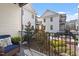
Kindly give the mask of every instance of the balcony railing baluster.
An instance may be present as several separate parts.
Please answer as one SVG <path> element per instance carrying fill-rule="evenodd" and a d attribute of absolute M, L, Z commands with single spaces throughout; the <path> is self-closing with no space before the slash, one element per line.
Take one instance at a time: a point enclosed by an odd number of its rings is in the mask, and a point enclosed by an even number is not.
<path fill-rule="evenodd" d="M 30 44 L 34 46 L 30 46 L 32 48 L 40 52 L 50 56 L 55 56 L 53 55 L 57 56 L 58 55 L 59 57 L 60 53 L 62 53 L 69 54 L 71 57 L 72 53 L 72 50 L 74 52 L 74 56 L 76 56 L 76 42 L 74 38 L 74 42 L 72 42 L 73 36 L 72 36 L 68 34 L 64 34 L 52 33 L 43 33 L 45 34 L 38 33 L 38 35 L 35 35 L 35 39 L 31 42 L 32 43 Z M 62 45 L 62 46 L 59 45 L 63 44 Z M 66 46 L 63 45 L 64 43 L 65 45 Z M 43 36 L 42 37 L 42 35 L 43 35 Z"/>

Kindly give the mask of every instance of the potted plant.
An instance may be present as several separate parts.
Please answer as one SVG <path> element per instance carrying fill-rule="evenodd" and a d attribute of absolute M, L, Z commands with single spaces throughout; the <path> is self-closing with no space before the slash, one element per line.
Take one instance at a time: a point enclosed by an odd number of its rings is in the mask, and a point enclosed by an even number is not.
<path fill-rule="evenodd" d="M 19 44 L 19 43 L 21 39 L 19 36 L 16 36 L 11 38 L 13 44 L 17 44 L 15 45 Z"/>

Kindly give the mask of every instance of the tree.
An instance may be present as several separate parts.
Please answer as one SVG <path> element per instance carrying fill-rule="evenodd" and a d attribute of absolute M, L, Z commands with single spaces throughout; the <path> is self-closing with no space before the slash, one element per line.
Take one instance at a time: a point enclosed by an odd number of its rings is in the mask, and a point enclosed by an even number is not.
<path fill-rule="evenodd" d="M 29 20 L 28 25 L 25 25 L 25 32 L 26 34 L 24 36 L 24 41 L 27 41 L 30 46 L 30 40 L 32 39 L 33 31 L 34 30 L 33 25 L 32 27 L 30 22 Z"/>

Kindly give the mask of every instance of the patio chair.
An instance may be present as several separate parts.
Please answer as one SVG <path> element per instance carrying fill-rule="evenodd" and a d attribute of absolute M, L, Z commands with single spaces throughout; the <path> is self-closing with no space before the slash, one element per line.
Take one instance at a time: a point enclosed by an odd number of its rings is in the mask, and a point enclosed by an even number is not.
<path fill-rule="evenodd" d="M 18 45 L 10 44 L 12 45 L 8 45 L 4 47 L 2 46 L 0 46 L 0 56 L 13 56 L 17 54 L 20 50 L 20 49 L 19 45 Z M 9 35 L 2 35 L 1 37 L 0 35 L 0 39 L 5 40 L 5 38 L 7 38 L 11 36 Z M 11 39 L 10 38 L 10 40 L 11 40 Z"/>

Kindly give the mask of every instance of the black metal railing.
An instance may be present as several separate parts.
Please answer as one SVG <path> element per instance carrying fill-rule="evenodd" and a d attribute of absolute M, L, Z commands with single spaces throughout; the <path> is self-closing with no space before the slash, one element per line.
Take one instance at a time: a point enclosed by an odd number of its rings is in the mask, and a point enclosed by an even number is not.
<path fill-rule="evenodd" d="M 76 38 L 73 37 L 76 35 L 72 35 L 74 36 L 68 34 L 62 33 L 64 34 L 56 33 L 47 33 L 43 32 L 39 31 L 41 32 L 35 33 L 32 37 L 32 39 L 30 43 L 30 48 L 31 48 L 45 54 L 51 56 L 66 56 L 64 55 L 76 56 L 76 52 L 77 42 Z"/>

